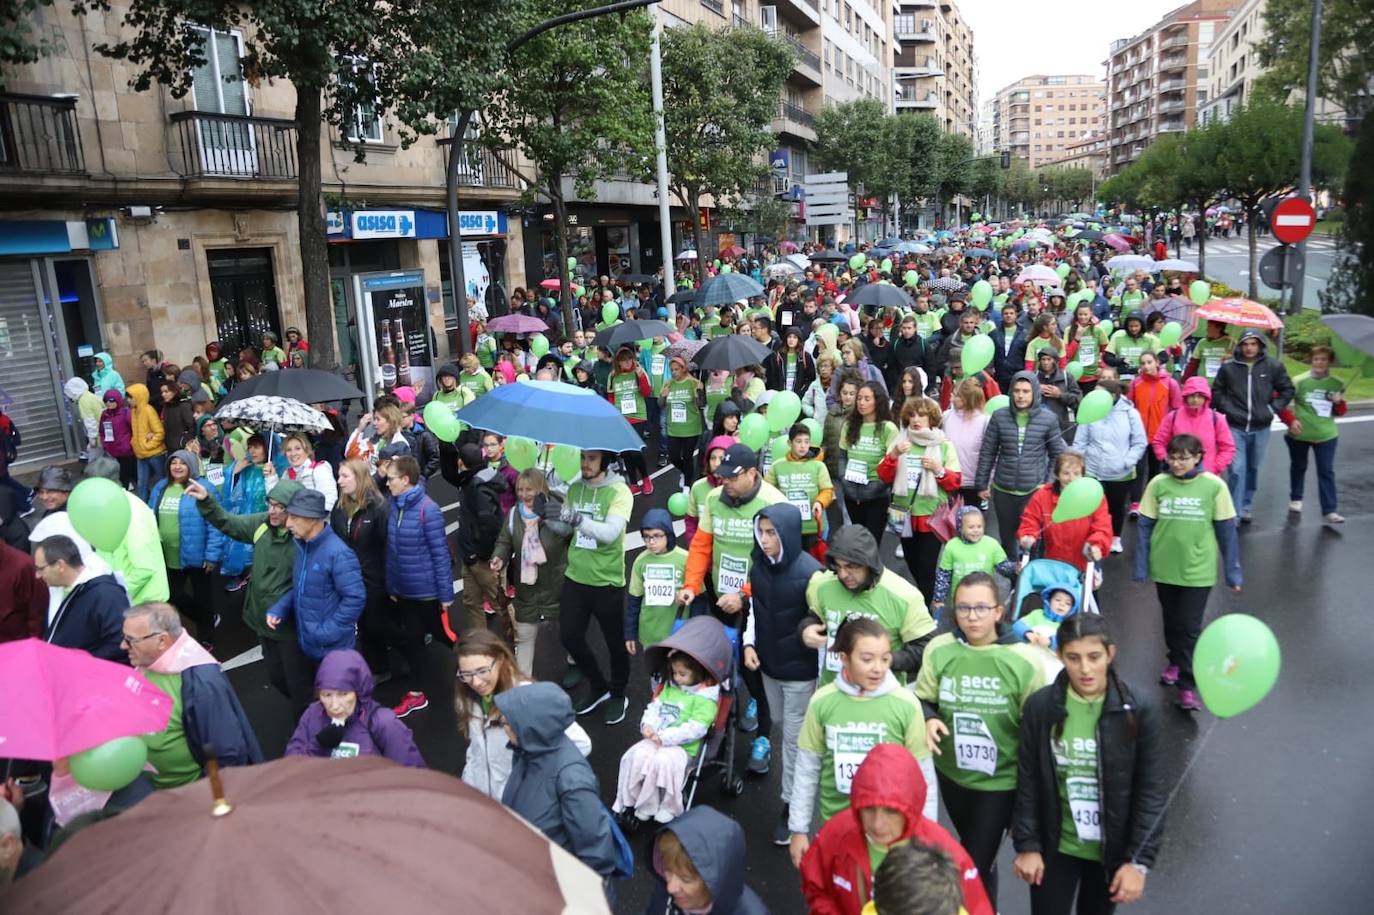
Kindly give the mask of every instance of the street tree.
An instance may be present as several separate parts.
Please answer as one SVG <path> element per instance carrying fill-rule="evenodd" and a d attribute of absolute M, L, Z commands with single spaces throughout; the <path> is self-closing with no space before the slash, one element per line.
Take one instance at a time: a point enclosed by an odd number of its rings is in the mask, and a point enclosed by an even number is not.
<path fill-rule="evenodd" d="M 720 207 L 720 217 L 723 225 L 731 226 L 744 233 L 770 236 L 778 241 L 786 236 L 788 221 L 796 215 L 797 210 L 796 203 L 773 194 L 771 183 L 766 179 L 759 182 L 744 195 L 728 198 L 726 203 Z"/>
<path fill-rule="evenodd" d="M 1348 171 L 1342 194 L 1344 219 L 1344 228 L 1341 242 L 1342 256 L 1337 259 L 1328 284 L 1319 296 L 1325 311 L 1350 311 L 1374 315 L 1374 169 L 1351 167 Z M 1374 117 L 1365 116 L 1356 136 L 1351 163 L 1367 163 L 1374 161 Z"/>
<path fill-rule="evenodd" d="M 869 185 L 877 179 L 881 157 L 877 140 L 887 115 L 881 103 L 871 97 L 826 105 L 815 117 L 816 142 L 811 154 L 811 160 L 820 171 L 846 171 L 851 191 L 869 193 Z"/>
<path fill-rule="evenodd" d="M 40 9 L 53 6 L 53 0 L 9 0 L 0 5 L 0 91 L 4 91 L 6 71 L 12 66 L 37 62 L 42 57 L 58 52 L 62 46 L 61 36 L 56 31 L 47 35 L 33 26 L 42 22 Z"/>
<path fill-rule="evenodd" d="M 938 215 L 943 218 L 943 206 L 955 197 L 969 192 L 972 186 L 974 151 L 972 141 L 961 134 L 942 133 L 936 146 L 935 185 Z"/>
<path fill-rule="evenodd" d="M 1367 99 L 1374 74 L 1374 20 L 1368 0 L 1324 0 L 1323 25 L 1318 57 L 1318 94 L 1337 101 L 1352 113 L 1361 114 L 1362 99 Z M 1265 73 L 1257 80 L 1256 91 L 1279 101 L 1288 101 L 1292 92 L 1305 93 L 1310 45 L 1311 0 L 1267 0 L 1264 9 L 1264 26 L 1255 49 Z"/>
<path fill-rule="evenodd" d="M 940 128 L 938 122 L 928 115 L 903 113 L 886 116 L 880 134 L 883 166 L 892 176 L 883 196 L 885 202 L 894 195 L 904 210 L 916 211 L 935 194 L 938 176 L 938 155 Z"/>
<path fill-rule="evenodd" d="M 551 277 L 561 278 L 560 301 L 565 331 L 570 336 L 575 325 L 567 266 L 570 249 L 567 196 L 572 188 L 582 199 L 594 199 L 596 181 L 621 173 L 643 171 L 645 151 L 653 149 L 653 127 L 647 68 L 651 20 L 642 12 L 622 16 L 604 16 L 570 24 L 535 37 L 522 47 L 513 77 L 485 110 L 482 142 L 493 148 L 508 143 L 517 146 L 534 166 L 538 194 L 548 199 L 552 212 L 556 257 Z M 518 26 L 523 28 L 585 6 L 575 0 L 528 0 L 518 12 Z M 537 189 L 526 188 L 526 197 L 532 199 Z"/>
<path fill-rule="evenodd" d="M 1003 172 L 995 158 L 979 158 L 973 165 L 970 192 L 975 199 L 981 198 L 983 201 L 982 208 L 985 214 L 991 215 L 993 201 L 1000 201 L 1002 188 Z"/>
<path fill-rule="evenodd" d="M 778 115 L 783 86 L 797 54 L 789 45 L 753 26 L 720 31 L 700 25 L 665 29 L 661 37 L 665 132 L 670 191 L 693 217 L 695 249 L 698 253 L 698 277 L 705 277 L 704 265 L 709 257 L 704 229 L 697 218 L 703 197 L 712 196 L 718 208 L 751 194 L 767 176 L 766 153 L 776 142 L 768 127 Z M 645 161 L 651 174 L 654 160 Z"/>

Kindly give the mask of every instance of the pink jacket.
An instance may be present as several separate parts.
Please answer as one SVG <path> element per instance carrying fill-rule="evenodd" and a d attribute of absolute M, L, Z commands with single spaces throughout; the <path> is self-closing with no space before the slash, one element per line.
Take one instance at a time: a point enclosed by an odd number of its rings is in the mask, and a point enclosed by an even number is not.
<path fill-rule="evenodd" d="M 1193 376 L 1183 383 L 1182 394 L 1184 399 L 1193 394 L 1199 394 L 1207 398 L 1202 407 L 1195 410 L 1185 404 L 1165 416 L 1152 440 L 1152 447 L 1157 459 L 1165 460 L 1167 443 L 1174 435 L 1187 434 L 1195 436 L 1202 442 L 1204 451 L 1203 470 L 1221 476 L 1232 463 L 1236 449 L 1229 425 L 1222 415 L 1211 408 L 1211 387 L 1204 378 Z"/>
<path fill-rule="evenodd" d="M 970 420 L 961 415 L 958 410 L 952 408 L 944 412 L 942 427 L 955 449 L 963 473 L 971 489 L 973 473 L 977 470 L 979 454 L 984 434 L 989 420 L 987 414 L 980 410 Z"/>

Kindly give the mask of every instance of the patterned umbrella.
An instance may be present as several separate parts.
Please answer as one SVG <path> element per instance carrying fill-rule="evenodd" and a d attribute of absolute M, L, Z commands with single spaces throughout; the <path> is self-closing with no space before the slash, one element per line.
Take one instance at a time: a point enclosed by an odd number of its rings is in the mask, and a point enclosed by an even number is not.
<path fill-rule="evenodd" d="M 687 359 L 689 363 L 694 362 L 698 352 L 707 345 L 708 341 L 704 340 L 683 339 L 668 346 L 664 351 L 664 355 L 669 359 L 680 356 Z"/>
<path fill-rule="evenodd" d="M 720 251 L 720 255 L 723 257 L 739 257 L 748 252 L 742 247 L 737 245 L 733 245 L 725 248 Z"/>
<path fill-rule="evenodd" d="M 922 285 L 932 290 L 948 294 L 962 292 L 965 288 L 965 284 L 961 281 L 952 277 L 941 277 Z"/>
<path fill-rule="evenodd" d="M 803 268 L 789 261 L 779 261 L 764 268 L 764 275 L 773 278 L 786 278 L 799 275 L 803 272 Z"/>
<path fill-rule="evenodd" d="M 324 414 L 297 400 L 288 397 L 259 395 L 249 397 L 221 406 L 215 414 L 217 418 L 228 418 L 247 425 L 258 431 L 270 430 L 274 432 L 293 431 L 325 431 L 331 427 Z"/>
<path fill-rule="evenodd" d="M 1164 314 L 1168 320 L 1177 322 L 1183 327 L 1183 337 L 1190 336 L 1197 326 L 1196 312 L 1197 308 L 1191 301 L 1184 297 L 1178 296 L 1171 296 L 1163 300 L 1150 303 L 1151 307 L 1149 313 L 1159 312 Z"/>
<path fill-rule="evenodd" d="M 1272 330 L 1282 329 L 1284 323 L 1271 309 L 1260 303 L 1240 297 L 1214 299 L 1196 310 L 1194 316 L 1197 321 L 1215 321 L 1245 327 Z"/>

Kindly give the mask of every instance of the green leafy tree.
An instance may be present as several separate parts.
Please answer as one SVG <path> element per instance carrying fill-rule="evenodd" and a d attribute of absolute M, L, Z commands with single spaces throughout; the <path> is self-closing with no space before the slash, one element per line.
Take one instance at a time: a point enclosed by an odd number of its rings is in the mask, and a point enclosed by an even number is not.
<path fill-rule="evenodd" d="M 271 3 L 244 4 L 228 0 L 129 0 L 119 41 L 95 45 L 98 52 L 134 65 L 131 87 L 140 92 L 160 83 L 179 99 L 191 91 L 193 70 L 205 64 L 206 28 L 244 33 L 243 74 L 226 74 L 226 79 L 243 77 L 253 84 L 274 79 L 288 80 L 296 90 L 298 191 L 297 213 L 307 332 L 312 348 L 312 362 L 324 368 L 335 365 L 333 308 L 329 293 L 329 270 L 321 189 L 322 145 L 326 127 L 352 124 L 356 111 L 365 106 L 379 117 L 399 109 L 402 115 L 401 138 L 406 145 L 416 139 L 415 127 L 434 111 L 420 111 L 416 99 L 439 98 L 437 91 L 419 95 L 421 77 L 437 79 L 444 68 L 498 71 L 502 41 L 491 40 L 508 14 L 496 0 L 435 0 L 421 4 L 356 3 L 345 0 L 275 0 Z M 109 10 L 108 0 L 74 0 L 77 13 Z M 442 45 L 438 38 L 455 35 L 450 23 L 461 21 L 468 31 L 456 45 Z M 364 151 L 360 141 L 354 147 L 360 160 Z"/>
<path fill-rule="evenodd" d="M 943 218 L 943 206 L 957 196 L 968 193 L 972 186 L 974 150 L 971 140 L 962 134 L 942 133 L 936 146 L 935 193 L 938 202 L 937 213 Z"/>
<path fill-rule="evenodd" d="M 1338 101 L 1351 111 L 1358 111 L 1374 76 L 1374 17 L 1368 0 L 1324 0 L 1322 33 L 1318 57 L 1319 94 Z M 1256 90 L 1280 101 L 1287 100 L 1291 91 L 1305 92 L 1310 46 L 1311 0 L 1265 0 L 1263 35 L 1256 46 L 1260 61 L 1266 71 L 1257 82 Z"/>
<path fill-rule="evenodd" d="M 1374 315 L 1374 203 L 1374 169 L 1353 167 L 1348 170 L 1343 190 L 1345 217 L 1341 256 L 1337 260 L 1327 287 L 1320 296 L 1324 310 L 1357 312 Z M 1351 161 L 1355 163 L 1374 163 L 1374 117 L 1365 116 L 1359 128 Z"/>
<path fill-rule="evenodd" d="M 570 248 L 564 179 L 569 178 L 579 197 L 593 198 L 595 181 L 643 168 L 642 150 L 653 150 L 653 129 L 647 69 L 651 22 L 647 14 L 635 13 L 623 17 L 605 16 L 563 26 L 534 38 L 521 49 L 518 70 L 486 111 L 484 141 L 493 147 L 508 142 L 516 145 L 536 168 L 538 194 L 547 197 L 553 211 L 557 271 L 563 280 L 560 297 L 565 330 L 570 336 L 573 328 L 572 297 L 565 269 Z M 519 21 L 525 27 L 589 5 L 578 0 L 530 0 L 521 9 Z"/>
<path fill-rule="evenodd" d="M 927 115 L 902 113 L 888 116 L 884 120 L 881 134 L 886 168 L 892 177 L 891 192 L 906 211 L 916 211 L 936 193 L 939 165 L 938 152 L 941 133 L 938 121 Z"/>
<path fill-rule="evenodd" d="M 730 198 L 720 209 L 720 217 L 723 225 L 731 226 L 740 232 L 771 236 L 776 239 L 783 239 L 787 233 L 788 221 L 794 217 L 797 211 L 795 203 L 774 195 L 769 181 L 765 180 L 758 183 L 744 195 Z"/>
<path fill-rule="evenodd" d="M 810 156 L 817 167 L 825 171 L 843 171 L 848 174 L 851 190 L 862 184 L 866 188 L 875 177 L 880 158 L 875 140 L 882 123 L 887 116 L 881 103 L 871 98 L 863 98 L 850 101 L 827 105 L 815 116 L 817 140 Z"/>
<path fill-rule="evenodd" d="M 53 0 L 10 0 L 0 5 L 0 91 L 4 91 L 6 71 L 13 66 L 37 62 L 42 57 L 58 52 L 62 47 L 61 35 L 55 32 L 50 35 L 34 31 L 35 20 L 41 16 L 38 10 L 53 6 Z"/>

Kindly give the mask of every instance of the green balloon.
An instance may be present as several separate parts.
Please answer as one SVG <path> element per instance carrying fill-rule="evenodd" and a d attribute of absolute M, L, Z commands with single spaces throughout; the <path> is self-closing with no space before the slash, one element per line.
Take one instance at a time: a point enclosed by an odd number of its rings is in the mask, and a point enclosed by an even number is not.
<path fill-rule="evenodd" d="M 537 357 L 541 357 L 548 353 L 549 349 L 549 340 L 542 334 L 534 334 L 529 341 L 530 352 Z"/>
<path fill-rule="evenodd" d="M 439 440 L 450 443 L 456 440 L 460 432 L 459 424 L 451 407 L 443 402 L 432 400 L 423 410 L 423 418 L 426 429 L 434 434 Z"/>
<path fill-rule="evenodd" d="M 890 273 L 892 268 L 892 263 L 890 258 L 884 258 L 880 264 L 880 272 Z"/>
<path fill-rule="evenodd" d="M 505 451 L 505 457 L 510 466 L 519 471 L 529 469 L 535 466 L 538 448 L 531 439 L 520 437 L 511 437 L 506 440 Z"/>
<path fill-rule="evenodd" d="M 982 217 L 980 213 L 974 212 L 971 217 L 972 222 L 977 223 L 981 221 Z"/>
<path fill-rule="evenodd" d="M 809 417 L 799 421 L 809 430 L 813 445 L 819 445 L 823 438 L 823 428 L 821 424 L 813 418 Z"/>
<path fill-rule="evenodd" d="M 1161 346 L 1166 348 L 1174 346 L 1181 339 L 1183 330 L 1181 324 L 1175 321 L 1169 321 L 1164 325 L 1159 334 L 1158 339 Z"/>
<path fill-rule="evenodd" d="M 1071 269 L 1070 265 L 1066 263 L 1060 263 L 1056 268 L 1056 273 L 1061 280 L 1068 276 Z"/>
<path fill-rule="evenodd" d="M 723 274 L 732 272 L 732 265 L 727 264 L 720 266 L 720 272 Z"/>
<path fill-rule="evenodd" d="M 577 258 L 573 256 L 569 256 L 567 259 L 567 266 L 570 271 L 575 269 L 577 265 Z"/>
<path fill-rule="evenodd" d="M 618 321 L 620 317 L 620 310 L 618 305 L 614 302 L 607 302 L 603 307 L 601 313 L 603 323 L 610 324 Z"/>
<path fill-rule="evenodd" d="M 689 501 L 687 494 L 682 492 L 678 492 L 670 496 L 667 503 L 668 511 L 675 517 L 684 517 L 687 512 Z"/>
<path fill-rule="evenodd" d="M 571 445 L 558 444 L 551 449 L 550 460 L 559 477 L 567 483 L 579 479 L 581 471 L 581 450 Z"/>
<path fill-rule="evenodd" d="M 1188 294 L 1189 298 L 1195 305 L 1200 306 L 1206 305 L 1211 297 L 1211 286 L 1207 281 L 1199 279 L 1194 281 L 1190 284 Z"/>
<path fill-rule="evenodd" d="M 1081 362 L 1075 361 L 1067 363 L 1066 372 L 1069 377 L 1076 381 L 1080 380 L 1084 373 L 1084 367 Z"/>
<path fill-rule="evenodd" d="M 849 260 L 849 266 L 853 269 L 857 270 L 863 267 L 868 259 L 865 254 L 854 254 Z"/>
<path fill-rule="evenodd" d="M 1104 319 L 1099 322 L 1098 326 L 1102 329 L 1103 333 L 1110 337 L 1114 330 L 1114 326 L 1111 320 L 1107 319 Z"/>
<path fill-rule="evenodd" d="M 790 449 L 790 444 L 786 434 L 779 434 L 771 439 L 768 445 L 773 462 L 779 462 L 785 459 Z"/>
<path fill-rule="evenodd" d="M 988 335 L 978 335 L 968 340 L 963 344 L 961 356 L 961 365 L 966 376 L 971 376 L 979 372 L 991 362 L 995 354 L 995 344 Z"/>
<path fill-rule="evenodd" d="M 1077 409 L 1076 420 L 1079 425 L 1087 425 L 1105 418 L 1113 410 L 1114 403 L 1111 394 L 1104 389 L 1096 388 L 1083 397 Z"/>
<path fill-rule="evenodd" d="M 756 452 L 761 450 L 768 441 L 769 433 L 768 421 L 765 416 L 755 413 L 751 413 L 743 418 L 738 428 L 738 439 Z"/>
<path fill-rule="evenodd" d="M 984 412 L 990 416 L 998 410 L 1008 407 L 1010 404 L 1010 399 L 1008 395 L 1000 394 L 987 401 L 984 408 Z"/>
<path fill-rule="evenodd" d="M 1052 514 L 1052 522 L 1063 523 L 1091 516 L 1103 502 L 1104 492 L 1102 485 L 1099 481 L 1090 477 L 1080 477 L 1063 488 Z"/>
<path fill-rule="evenodd" d="M 770 430 L 776 433 L 785 432 L 800 417 L 801 403 L 799 396 L 791 391 L 783 391 L 778 393 L 770 400 L 766 417 L 767 422 Z"/>
<path fill-rule="evenodd" d="M 1193 662 L 1194 673 L 1201 696 L 1209 711 L 1220 718 L 1233 717 L 1258 704 L 1270 691 L 1277 680 L 1281 665 L 1280 647 L 1272 630 L 1262 621 L 1251 615 L 1234 613 L 1220 616 L 1204 629 L 1196 645 Z"/>
<path fill-rule="evenodd" d="M 979 280 L 973 284 L 970 290 L 970 300 L 974 305 L 980 309 L 985 309 L 992 299 L 993 295 L 993 291 L 990 283 L 986 280 Z"/>
<path fill-rule="evenodd" d="M 138 737 L 129 736 L 118 738 L 71 755 L 68 760 L 71 774 L 78 784 L 92 791 L 117 791 L 129 785 L 141 772 L 147 760 L 147 745 Z"/>
<path fill-rule="evenodd" d="M 920 278 L 918 273 L 914 270 L 909 270 L 905 272 L 903 279 L 905 285 L 915 287 L 919 285 Z"/>
<path fill-rule="evenodd" d="M 97 477 L 83 480 L 74 488 L 68 500 L 67 511 L 75 531 L 99 550 L 114 551 L 126 538 L 131 516 L 131 508 L 125 491 L 114 481 Z"/>

